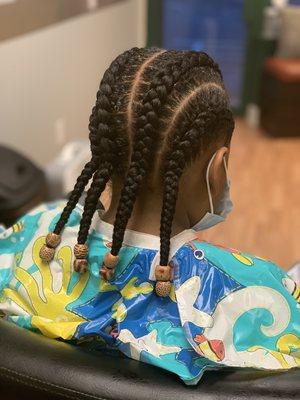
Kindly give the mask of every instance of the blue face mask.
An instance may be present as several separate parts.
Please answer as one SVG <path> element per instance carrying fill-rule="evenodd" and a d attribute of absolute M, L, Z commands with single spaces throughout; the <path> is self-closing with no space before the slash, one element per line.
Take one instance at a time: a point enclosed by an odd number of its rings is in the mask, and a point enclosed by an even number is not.
<path fill-rule="evenodd" d="M 207 229 L 220 223 L 224 221 L 233 208 L 233 204 L 230 198 L 230 182 L 228 176 L 228 172 L 225 158 L 223 158 L 223 162 L 225 170 L 226 176 L 226 182 L 223 194 L 221 199 L 216 207 L 214 207 L 213 202 L 210 185 L 209 178 L 209 174 L 210 168 L 215 157 L 216 152 L 212 157 L 208 165 L 206 173 L 206 181 L 209 201 L 210 207 L 210 212 L 207 212 L 202 219 L 191 228 L 196 231 L 201 231 Z"/>

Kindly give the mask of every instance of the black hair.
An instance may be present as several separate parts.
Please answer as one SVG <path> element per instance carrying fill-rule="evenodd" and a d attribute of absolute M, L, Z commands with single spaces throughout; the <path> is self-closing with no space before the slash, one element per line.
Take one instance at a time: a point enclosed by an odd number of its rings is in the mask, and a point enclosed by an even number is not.
<path fill-rule="evenodd" d="M 160 258 L 160 266 L 167 266 L 169 261 L 170 238 L 180 179 L 185 168 L 204 150 L 221 137 L 226 141 L 230 141 L 234 126 L 233 117 L 218 65 L 206 53 L 193 51 L 167 51 L 155 48 L 145 49 L 133 48 L 119 56 L 112 63 L 103 76 L 97 96 L 96 104 L 92 111 L 89 124 L 92 158 L 86 165 L 78 179 L 53 233 L 59 236 L 88 182 L 92 179 L 92 183 L 86 197 L 78 238 L 78 245 L 85 245 L 93 215 L 94 215 L 99 197 L 109 180 L 121 179 L 123 185 L 115 218 L 110 262 L 107 258 L 103 265 L 112 270 L 117 262 L 127 224 L 140 191 L 154 170 L 153 160 L 159 163 L 163 193 L 160 234 L 161 239 Z"/>

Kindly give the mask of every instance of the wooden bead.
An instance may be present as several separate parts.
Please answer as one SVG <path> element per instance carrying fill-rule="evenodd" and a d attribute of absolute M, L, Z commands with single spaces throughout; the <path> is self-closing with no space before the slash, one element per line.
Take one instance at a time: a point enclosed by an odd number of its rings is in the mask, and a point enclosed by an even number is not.
<path fill-rule="evenodd" d="M 46 245 L 51 248 L 55 248 L 60 244 L 61 240 L 61 236 L 56 234 L 52 232 L 46 236 Z"/>
<path fill-rule="evenodd" d="M 114 269 L 108 268 L 104 266 L 102 266 L 100 270 L 100 274 L 103 279 L 107 281 L 110 281 L 114 275 Z"/>
<path fill-rule="evenodd" d="M 55 249 L 47 246 L 48 245 L 43 245 L 41 249 L 40 250 L 39 255 L 42 260 L 46 262 L 50 262 L 53 258 L 55 253 Z"/>
<path fill-rule="evenodd" d="M 74 271 L 79 273 L 81 274 L 85 274 L 83 273 L 87 272 L 88 266 L 88 261 L 85 259 L 75 259 L 74 262 L 73 267 L 74 265 Z"/>
<path fill-rule="evenodd" d="M 171 288 L 171 282 L 169 281 L 158 281 L 157 283 L 156 281 L 155 290 L 157 295 L 161 297 L 166 297 L 170 294 Z"/>
<path fill-rule="evenodd" d="M 116 266 L 119 260 L 119 256 L 116 256 L 112 255 L 110 252 L 105 255 L 103 263 L 106 268 L 110 269 L 114 269 Z"/>
<path fill-rule="evenodd" d="M 172 270 L 170 266 L 165 266 L 157 265 L 155 269 L 155 276 L 157 281 L 169 281 L 171 278 Z"/>
<path fill-rule="evenodd" d="M 77 259 L 85 259 L 87 257 L 88 251 L 88 246 L 85 244 L 81 244 L 77 243 L 74 247 L 74 254 Z"/>

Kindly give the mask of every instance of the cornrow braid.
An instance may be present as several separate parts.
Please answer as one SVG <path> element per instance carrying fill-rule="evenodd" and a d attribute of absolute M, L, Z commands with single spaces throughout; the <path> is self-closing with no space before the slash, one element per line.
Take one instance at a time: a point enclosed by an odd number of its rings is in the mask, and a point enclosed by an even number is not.
<path fill-rule="evenodd" d="M 125 230 L 140 188 L 149 168 L 149 164 L 151 157 L 159 141 L 159 117 L 163 111 L 163 107 L 166 102 L 169 95 L 180 78 L 194 68 L 200 65 L 212 67 L 216 65 L 211 58 L 204 53 L 192 52 L 180 52 L 180 56 L 176 58 L 174 55 L 179 54 L 174 51 L 173 59 L 167 66 L 154 77 L 148 90 L 142 100 L 140 105 L 137 110 L 137 117 L 135 125 L 136 131 L 133 142 L 133 151 L 128 172 L 126 176 L 117 211 L 115 220 L 111 253 L 115 256 L 117 256 L 122 245 Z M 168 57 L 173 52 L 168 51 Z"/>
<path fill-rule="evenodd" d="M 96 102 L 91 114 L 89 121 L 89 135 L 92 157 L 91 161 L 86 164 L 81 174 L 78 178 L 73 190 L 70 195 L 67 203 L 62 213 L 60 218 L 55 227 L 54 232 L 56 234 L 60 234 L 68 220 L 72 211 L 76 205 L 84 189 L 94 173 L 97 169 L 99 164 L 99 158 L 100 154 L 98 142 L 99 142 L 99 134 L 98 129 L 100 120 L 107 120 L 109 116 L 108 112 L 104 107 L 108 105 L 103 100 L 103 95 L 102 90 L 104 86 L 107 76 L 103 76 L 99 89 L 96 96 Z M 119 64 L 122 54 L 111 64 L 110 68 L 114 68 L 114 66 Z"/>
<path fill-rule="evenodd" d="M 205 112 L 201 112 L 191 126 L 185 126 L 179 127 L 172 141 L 169 153 L 166 157 L 165 167 L 164 165 L 165 172 L 163 180 L 164 187 L 163 196 L 163 201 L 161 217 L 160 238 L 161 238 L 160 257 L 160 265 L 167 265 L 169 256 L 171 231 L 173 218 L 175 211 L 179 185 L 179 181 L 185 166 L 190 159 L 193 148 L 198 150 L 198 146 L 201 136 L 205 135 L 206 121 L 212 116 Z"/>
<path fill-rule="evenodd" d="M 159 49 L 154 48 L 152 49 L 140 49 L 139 54 L 140 63 L 138 64 L 138 68 L 135 74 L 131 77 L 132 81 L 131 86 L 127 100 L 127 113 L 132 111 L 130 107 L 134 105 L 135 92 L 138 84 L 139 78 L 143 71 L 146 65 L 151 62 L 152 58 L 153 58 L 162 51 Z M 109 251 L 105 256 L 103 262 L 100 272 L 101 276 L 106 280 L 110 280 L 114 273 L 114 270 L 118 262 L 119 257 L 114 255 Z M 96 183 L 91 190 L 95 195 L 93 204 L 90 205 L 90 207 L 95 207 L 96 205 L 95 201 L 99 192 L 97 189 Z M 127 132 L 130 137 L 131 131 L 131 119 L 128 114 L 127 127 Z M 90 214 L 87 218 L 91 218 Z"/>
<path fill-rule="evenodd" d="M 54 233 L 58 235 L 60 234 L 68 220 L 82 193 L 92 176 L 96 170 L 99 162 L 98 148 L 97 143 L 97 137 L 98 111 L 99 105 L 100 89 L 97 94 L 97 98 L 95 106 L 93 107 L 91 115 L 89 121 L 89 136 L 92 156 L 91 160 L 85 165 L 79 177 L 78 177 L 73 190 L 70 194 L 68 201 L 54 229 Z"/>
<path fill-rule="evenodd" d="M 74 269 L 76 272 L 83 273 L 87 271 L 88 265 L 87 258 L 88 248 L 86 244 L 87 237 L 92 219 L 93 215 L 94 215 L 99 198 L 112 174 L 113 170 L 113 166 L 111 161 L 105 161 L 100 164 L 99 168 L 94 175 L 92 183 L 90 189 L 88 190 L 87 197 L 85 202 L 83 215 L 81 220 L 77 243 L 74 248 L 74 253 L 75 257 L 74 264 Z"/>
<path fill-rule="evenodd" d="M 181 111 L 181 116 L 177 117 L 177 123 L 168 139 L 168 149 L 165 155 L 163 186 L 163 203 L 161 216 L 160 237 L 161 241 L 160 252 L 160 266 L 158 266 L 156 273 L 158 280 L 156 284 L 156 292 L 160 295 L 166 296 L 170 292 L 171 286 L 170 282 L 171 272 L 171 267 L 169 263 L 170 239 L 172 228 L 172 223 L 175 212 L 180 180 L 184 169 L 190 162 L 194 158 L 199 154 L 199 149 L 205 140 L 205 138 L 209 133 L 218 132 L 217 125 L 226 126 L 226 130 L 225 135 L 229 138 L 233 129 L 233 124 L 232 115 L 221 95 L 222 88 L 212 84 L 215 94 L 211 94 L 210 85 L 206 85 L 203 91 L 210 89 L 210 99 L 209 103 L 204 103 L 200 92 L 198 94 L 200 105 L 194 109 L 198 110 L 194 117 L 192 109 L 189 110 L 190 119 L 183 118 L 183 111 Z M 167 271 L 163 277 L 160 271 Z"/>
<path fill-rule="evenodd" d="M 60 234 L 68 220 L 72 211 L 76 205 L 84 189 L 99 165 L 101 154 L 104 149 L 100 144 L 101 136 L 106 129 L 102 127 L 109 119 L 112 108 L 107 97 L 107 90 L 111 93 L 111 87 L 115 82 L 115 76 L 119 75 L 132 55 L 138 52 L 139 48 L 133 48 L 118 56 L 112 63 L 104 75 L 97 93 L 96 103 L 92 110 L 89 122 L 89 135 L 91 146 L 91 150 L 92 156 L 91 161 L 86 164 L 77 180 L 73 190 L 70 195 L 67 203 L 53 231 L 46 236 L 46 244 L 40 249 L 40 256 L 44 261 L 49 262 L 54 256 L 55 249 L 61 241 Z M 123 146 L 120 146 L 120 149 L 117 149 L 117 153 L 123 153 Z"/>
<path fill-rule="evenodd" d="M 106 112 L 115 118 L 108 118 L 105 114 L 103 118 L 103 112 L 101 108 L 102 115 L 99 118 L 101 122 L 98 126 L 98 145 L 101 158 L 98 169 L 94 174 L 92 184 L 87 194 L 82 218 L 78 235 L 78 242 L 74 248 L 74 253 L 76 258 L 74 262 L 74 269 L 78 272 L 85 272 L 87 268 L 87 255 L 88 249 L 85 243 L 87 238 L 92 219 L 96 209 L 99 197 L 105 188 L 107 183 L 111 178 L 114 171 L 117 171 L 124 158 L 124 140 L 118 136 L 116 108 L 116 104 L 119 100 L 113 92 L 114 87 L 120 78 L 120 74 L 126 66 L 129 61 L 133 62 L 136 55 L 140 56 L 141 51 L 135 48 L 120 57 L 117 66 L 114 65 L 105 72 L 104 77 L 104 87 L 102 87 L 102 107 L 106 105 Z M 122 70 L 119 66 L 122 65 Z"/>
<path fill-rule="evenodd" d="M 94 156 L 84 167 L 79 177 L 78 177 L 73 190 L 70 195 L 67 203 L 61 215 L 59 220 L 56 225 L 53 232 L 59 236 L 68 220 L 71 213 L 78 201 L 83 191 L 90 179 L 93 174 L 96 170 L 99 162 L 97 156 Z"/>

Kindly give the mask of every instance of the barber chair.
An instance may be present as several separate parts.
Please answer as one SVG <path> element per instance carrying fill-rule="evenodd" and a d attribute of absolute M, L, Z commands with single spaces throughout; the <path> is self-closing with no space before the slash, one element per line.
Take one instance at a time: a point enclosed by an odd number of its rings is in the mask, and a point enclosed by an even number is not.
<path fill-rule="evenodd" d="M 0 319 L 0 399 L 14 400 L 29 399 L 56 400 L 60 399 L 101 400 L 209 400 L 213 399 L 224 400 L 250 399 L 257 400 L 286 399 L 300 399 L 300 370 L 276 373 L 249 369 L 241 370 L 230 369 L 216 372 L 206 372 L 198 385 L 194 387 L 187 387 L 174 375 L 157 368 L 120 356 L 105 355 L 100 352 L 90 352 L 81 348 L 63 342 L 52 340 L 18 327 Z"/>

